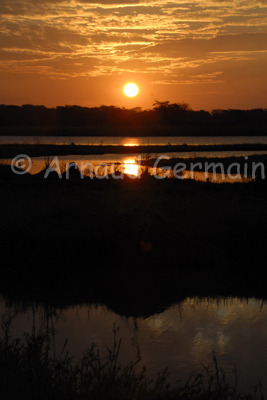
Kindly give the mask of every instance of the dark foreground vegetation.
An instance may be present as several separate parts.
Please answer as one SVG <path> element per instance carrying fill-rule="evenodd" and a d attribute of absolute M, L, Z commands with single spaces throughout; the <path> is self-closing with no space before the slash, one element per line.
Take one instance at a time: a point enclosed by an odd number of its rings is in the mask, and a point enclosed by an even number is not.
<path fill-rule="evenodd" d="M 224 372 L 218 365 L 215 355 L 212 369 L 204 368 L 198 373 L 192 374 L 186 382 L 180 382 L 177 376 L 177 384 L 172 387 L 168 384 L 168 371 L 164 370 L 160 372 L 155 380 L 151 380 L 146 377 L 145 367 L 140 368 L 140 359 L 123 366 L 120 363 L 119 356 L 121 341 L 117 337 L 117 330 L 114 326 L 114 342 L 112 348 L 106 348 L 105 354 L 100 353 L 97 344 L 92 343 L 80 362 L 75 364 L 72 360 L 65 347 L 57 355 L 53 351 L 49 335 L 35 334 L 27 335 L 22 339 L 12 340 L 9 333 L 10 319 L 5 319 L 2 324 L 4 329 L 4 334 L 0 341 L 0 395 L 2 400 L 52 400 L 88 400 L 175 400 L 242 400 L 263 399 L 261 391 L 261 385 L 256 385 L 251 394 L 241 394 L 238 387 L 238 373 L 233 369 L 232 383 L 228 382 Z"/>
<path fill-rule="evenodd" d="M 98 400 L 150 400 L 184 400 L 188 399 L 197 400 L 242 400 L 263 399 L 260 385 L 256 385 L 251 394 L 243 394 L 238 390 L 238 374 L 234 369 L 231 384 L 227 380 L 224 372 L 218 365 L 215 355 L 213 369 L 205 368 L 198 373 L 192 374 L 186 382 L 180 382 L 177 378 L 177 384 L 171 387 L 168 383 L 168 371 L 164 370 L 160 372 L 155 380 L 147 379 L 145 367 L 140 368 L 140 359 L 123 366 L 119 363 L 119 355 L 121 340 L 117 340 L 117 331 L 114 326 L 114 342 L 112 348 L 107 348 L 105 354 L 100 353 L 97 344 L 92 343 L 80 362 L 75 364 L 64 347 L 59 354 L 53 354 L 49 337 L 39 334 L 26 335 L 23 339 L 12 340 L 9 335 L 8 319 L 4 325 L 4 335 L 0 340 L 0 395 L 3 400 L 23 399 L 32 400 L 83 400 L 87 399 Z"/>
<path fill-rule="evenodd" d="M 19 176 L 12 173 L 10 167 L 2 165 L 0 169 L 0 209 L 1 217 L 0 240 L 1 261 L 0 268 L 0 292 L 9 304 L 32 302 L 59 307 L 84 303 L 101 304 L 124 316 L 148 316 L 188 296 L 233 296 L 266 298 L 267 288 L 266 253 L 267 213 L 267 186 L 264 179 L 245 184 L 217 184 L 171 179 L 157 180 L 146 173 L 139 179 L 80 179 L 77 169 L 71 170 L 69 181 L 53 172 L 44 180 L 44 171 L 34 176 L 28 175 Z M 0 398 L 5 400 L 22 399 L 78 399 L 124 399 L 230 400 L 263 399 L 259 385 L 251 395 L 240 394 L 235 373 L 229 384 L 215 357 L 212 371 L 205 369 L 173 387 L 169 386 L 166 372 L 159 373 L 158 378 L 151 383 L 139 360 L 123 366 L 119 362 L 120 341 L 114 328 L 114 346 L 104 354 L 100 353 L 96 344 L 92 344 L 78 365 L 74 363 L 65 348 L 54 354 L 49 336 L 35 333 L 22 339 L 12 339 L 10 333 L 11 318 L 2 321 L 3 335 L 0 340 Z"/>
<path fill-rule="evenodd" d="M 77 304 L 83 302 L 94 302 L 103 303 L 121 315 L 150 315 L 188 296 L 230 296 L 266 298 L 266 249 L 265 245 L 267 230 L 267 188 L 264 179 L 250 183 L 222 184 L 204 183 L 188 180 L 168 179 L 158 180 L 144 173 L 141 179 L 125 178 L 121 180 L 80 178 L 78 171 L 74 169 L 70 171 L 70 179 L 66 181 L 64 173 L 61 181 L 55 171 L 44 180 L 44 171 L 36 175 L 19 176 L 12 173 L 9 166 L 0 166 L 0 195 L 1 229 L 0 248 L 2 256 L 0 290 L 12 299 L 21 298 L 56 304 Z"/>
<path fill-rule="evenodd" d="M 257 136 L 266 135 L 267 129 L 267 109 L 235 110 L 237 109 L 205 111 L 194 111 L 186 104 L 171 104 L 167 101 L 163 102 L 156 101 L 152 110 L 144 110 L 140 108 L 128 109 L 111 106 L 105 106 L 90 108 L 75 106 L 48 108 L 41 106 L 25 105 L 21 106 L 9 105 L 0 105 L 0 127 L 2 135 L 26 135 L 41 136 L 45 135 L 84 136 L 125 136 L 125 131 L 130 136 L 242 136 L 246 135 Z"/>

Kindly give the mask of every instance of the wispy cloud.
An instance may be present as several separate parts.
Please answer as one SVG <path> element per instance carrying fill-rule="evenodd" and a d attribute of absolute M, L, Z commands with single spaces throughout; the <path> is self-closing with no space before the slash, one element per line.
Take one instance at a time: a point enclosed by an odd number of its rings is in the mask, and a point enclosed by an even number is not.
<path fill-rule="evenodd" d="M 266 60 L 267 42 L 267 0 L 203 0 L 200 4 L 198 0 L 167 1 L 163 0 L 126 0 L 122 1 L 108 0 L 56 0 L 0 0 L 0 43 L 1 47 L 0 58 L 0 72 L 34 74 L 39 76 L 43 75 L 52 79 L 72 77 L 100 77 L 114 74 L 121 75 L 134 72 L 149 77 L 151 82 L 166 84 L 183 82 L 216 84 L 230 78 L 231 67 L 235 72 L 236 63 L 243 64 L 250 73 L 250 79 L 260 79 L 258 74 L 262 74 L 262 59 Z M 205 72 L 208 64 L 210 70 Z"/>

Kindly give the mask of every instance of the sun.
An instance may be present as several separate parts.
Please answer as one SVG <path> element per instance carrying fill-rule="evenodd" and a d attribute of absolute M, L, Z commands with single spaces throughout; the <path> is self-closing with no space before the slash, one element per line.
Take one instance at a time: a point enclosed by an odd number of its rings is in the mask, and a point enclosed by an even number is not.
<path fill-rule="evenodd" d="M 123 90 L 124 94 L 129 97 L 134 97 L 139 93 L 139 89 L 137 85 L 134 83 L 128 83 L 124 86 Z"/>

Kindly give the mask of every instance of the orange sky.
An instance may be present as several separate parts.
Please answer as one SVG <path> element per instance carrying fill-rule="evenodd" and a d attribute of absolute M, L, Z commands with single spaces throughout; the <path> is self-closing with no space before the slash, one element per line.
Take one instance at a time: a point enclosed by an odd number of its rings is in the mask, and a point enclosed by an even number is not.
<path fill-rule="evenodd" d="M 27 103 L 51 106 L 74 104 L 85 106 L 114 105 L 118 106 L 151 108 L 155 101 L 187 102 L 195 109 L 236 108 L 267 108 L 267 0 L 218 0 L 144 1 L 126 0 L 122 1 L 108 0 L 91 1 L 83 0 L 1 0 L 0 5 L 0 103 L 21 105 Z M 129 81 L 135 81 L 140 86 L 140 94 L 134 99 L 126 98 L 122 91 L 123 85 Z"/>

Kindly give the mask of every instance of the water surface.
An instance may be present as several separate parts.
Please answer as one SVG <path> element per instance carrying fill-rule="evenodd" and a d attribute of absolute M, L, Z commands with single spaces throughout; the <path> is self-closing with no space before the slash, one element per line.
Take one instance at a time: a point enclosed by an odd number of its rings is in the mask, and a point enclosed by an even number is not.
<path fill-rule="evenodd" d="M 79 137 L 75 136 L 0 136 L 0 144 L 56 144 L 58 145 L 63 144 L 90 145 L 116 145 L 114 146 L 122 145 L 127 146 L 150 145 L 180 145 L 184 144 L 191 145 L 208 145 L 239 144 L 267 144 L 267 136 L 235 136 L 231 137 L 227 136 L 213 137 L 209 136 L 205 137 L 198 137 L 188 136 L 184 137 L 180 136 L 160 137 L 126 137 L 85 136 Z"/>
<path fill-rule="evenodd" d="M 135 360 L 140 355 L 142 359 L 141 364 L 146 365 L 149 376 L 154 377 L 156 372 L 167 366 L 171 372 L 170 379 L 173 383 L 178 378 L 186 379 L 190 372 L 200 370 L 201 364 L 212 365 L 211 358 L 212 350 L 216 353 L 219 362 L 229 377 L 235 364 L 241 374 L 240 385 L 245 390 L 249 389 L 260 380 L 267 387 L 267 302 L 256 298 L 244 299 L 235 297 L 231 298 L 189 298 L 147 318 L 126 318 L 115 313 L 103 305 L 90 305 L 82 304 L 78 306 L 61 309 L 54 309 L 53 316 L 48 317 L 44 308 L 35 306 L 23 308 L 23 304 L 16 307 L 8 307 L 2 298 L 0 305 L 0 314 L 19 312 L 12 322 L 12 333 L 14 337 L 21 336 L 25 332 L 32 332 L 33 326 L 36 332 L 46 328 L 48 318 L 50 327 L 55 330 L 55 345 L 58 352 L 62 349 L 64 342 L 68 338 L 68 349 L 77 361 L 92 342 L 96 342 L 104 352 L 105 345 L 112 346 L 113 336 L 112 332 L 114 324 L 119 328 L 118 337 L 122 337 L 122 344 L 120 358 L 122 363 Z"/>
<path fill-rule="evenodd" d="M 200 159 L 203 158 L 203 169 L 206 161 L 210 158 L 217 158 L 219 163 L 222 158 L 241 157 L 248 157 L 256 155 L 266 155 L 267 151 L 215 151 L 213 152 L 175 152 L 163 154 L 161 153 L 146 154 L 137 152 L 129 154 L 114 154 L 92 155 L 79 155 L 57 156 L 35 157 L 30 158 L 32 163 L 28 171 L 32 175 L 37 174 L 44 170 L 49 165 L 59 173 L 63 174 L 71 163 L 75 162 L 80 170 L 86 176 L 92 176 L 92 173 L 97 173 L 98 176 L 106 176 L 114 173 L 115 170 L 121 171 L 125 174 L 132 176 L 139 176 L 146 168 L 143 163 L 149 159 L 153 159 L 153 165 L 147 169 L 151 175 L 156 174 L 161 175 L 166 174 L 166 171 L 156 167 L 160 156 L 165 160 L 178 159 L 192 159 L 196 158 Z M 184 179 L 192 179 L 204 181 L 208 178 L 211 182 L 226 182 L 233 183 L 239 181 L 251 181 L 250 175 L 245 177 L 240 174 L 234 178 L 235 172 L 229 177 L 227 168 L 225 168 L 225 177 L 217 170 L 216 174 L 208 173 L 194 171 L 192 174 L 186 171 L 180 176 Z M 10 165 L 13 161 L 10 159 L 3 159 L 1 163 Z M 243 162 L 247 162 L 246 158 Z M 233 158 L 233 163 L 236 162 Z"/>

